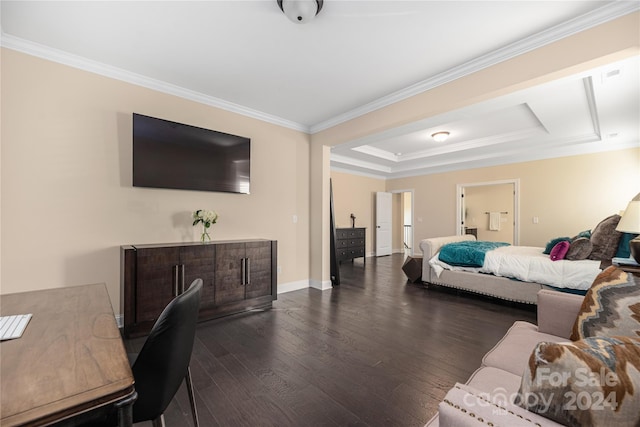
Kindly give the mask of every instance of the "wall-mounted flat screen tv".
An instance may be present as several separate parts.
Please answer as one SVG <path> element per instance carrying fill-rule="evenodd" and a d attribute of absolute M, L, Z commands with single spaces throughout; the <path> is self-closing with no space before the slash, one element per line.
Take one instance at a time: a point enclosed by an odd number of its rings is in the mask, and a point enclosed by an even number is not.
<path fill-rule="evenodd" d="M 133 187 L 147 187 L 240 193 L 248 194 L 250 190 L 250 138 L 243 137 L 133 113 Z"/>

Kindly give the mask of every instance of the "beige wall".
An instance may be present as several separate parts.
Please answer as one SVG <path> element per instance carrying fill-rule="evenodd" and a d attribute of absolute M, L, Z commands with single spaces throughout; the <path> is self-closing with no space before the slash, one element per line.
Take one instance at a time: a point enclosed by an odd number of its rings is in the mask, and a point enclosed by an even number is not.
<path fill-rule="evenodd" d="M 119 245 L 130 244 L 195 241 L 199 231 L 191 225 L 191 212 L 196 209 L 214 209 L 221 217 L 213 229 L 212 239 L 266 238 L 278 240 L 279 287 L 307 286 L 309 278 L 309 166 L 310 148 L 308 135 L 243 116 L 8 50 L 2 49 L 1 197 L 2 201 L 1 292 L 6 293 L 106 281 L 116 313 L 120 312 Z M 132 188 L 132 112 L 139 113 L 248 137 L 252 139 L 251 195 L 138 188 Z"/>
<path fill-rule="evenodd" d="M 378 179 L 334 171 L 331 171 L 331 179 L 333 188 L 335 223 L 337 228 L 347 227 L 351 227 L 351 221 L 350 216 L 352 212 L 356 218 L 356 227 L 366 227 L 366 255 L 371 255 L 375 250 L 375 193 L 385 191 L 385 181 L 382 179 Z"/>
<path fill-rule="evenodd" d="M 335 171 L 331 171 L 334 196 L 334 209 L 336 221 L 336 228 L 351 227 L 351 212 L 356 216 L 356 227 L 366 227 L 366 250 L 367 256 L 375 255 L 376 205 L 376 192 L 386 192 L 386 180 Z M 404 200 L 403 193 L 393 193 L 392 198 L 392 252 L 403 252 L 403 239 L 404 209 L 410 209 L 410 197 L 408 197 L 408 208 L 403 206 Z"/>
<path fill-rule="evenodd" d="M 520 245 L 542 246 L 553 237 L 574 235 L 581 231 L 593 228 L 600 220 L 625 208 L 627 204 L 640 190 L 640 148 L 522 163 L 392 180 L 387 181 L 386 190 L 414 189 L 415 229 L 416 242 L 424 238 L 456 234 L 456 185 L 463 184 L 520 179 Z M 540 218 L 538 224 L 533 223 L 533 216 Z"/>
<path fill-rule="evenodd" d="M 366 252 L 367 256 L 375 255 L 376 205 L 376 192 L 382 192 L 387 191 L 386 180 L 335 171 L 331 171 L 331 178 L 333 187 L 336 228 L 351 227 L 351 212 L 356 216 L 356 227 L 366 227 Z M 392 252 L 403 252 L 403 240 L 404 210 L 411 210 L 411 203 L 410 192 L 406 198 L 405 193 L 397 192 L 392 195 Z"/>
<path fill-rule="evenodd" d="M 310 240 L 310 286 L 322 290 L 331 288 L 330 265 L 330 207 L 328 202 L 330 195 L 330 147 L 315 144 L 311 149 L 311 153 L 309 161 L 310 167 L 310 184 L 311 204 L 310 223 L 311 227 Z"/>

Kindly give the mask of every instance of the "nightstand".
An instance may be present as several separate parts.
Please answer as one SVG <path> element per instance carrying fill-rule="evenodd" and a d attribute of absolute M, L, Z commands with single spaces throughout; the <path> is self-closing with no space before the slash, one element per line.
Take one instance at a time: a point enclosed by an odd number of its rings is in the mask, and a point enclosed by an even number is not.
<path fill-rule="evenodd" d="M 640 277 L 640 266 L 631 265 L 627 264 L 622 264 L 618 265 L 614 265 L 621 270 L 634 275 Z M 601 263 L 600 268 L 604 270 L 606 268 L 612 265 L 613 265 L 611 261 L 601 261 Z"/>
<path fill-rule="evenodd" d="M 640 266 L 630 265 L 617 265 L 617 269 L 618 268 L 628 273 L 631 273 L 637 276 L 640 276 Z"/>

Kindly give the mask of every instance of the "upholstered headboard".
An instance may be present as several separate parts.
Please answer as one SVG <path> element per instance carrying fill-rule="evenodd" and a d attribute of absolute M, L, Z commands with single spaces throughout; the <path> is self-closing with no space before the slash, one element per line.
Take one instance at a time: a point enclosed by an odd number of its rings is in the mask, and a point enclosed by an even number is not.
<path fill-rule="evenodd" d="M 421 240 L 420 244 L 420 248 L 423 254 L 422 273 L 422 281 L 429 281 L 431 277 L 431 267 L 428 261 L 434 256 L 435 256 L 443 245 L 450 243 L 464 241 L 476 240 L 475 236 L 468 234 L 463 235 L 430 238 Z"/>

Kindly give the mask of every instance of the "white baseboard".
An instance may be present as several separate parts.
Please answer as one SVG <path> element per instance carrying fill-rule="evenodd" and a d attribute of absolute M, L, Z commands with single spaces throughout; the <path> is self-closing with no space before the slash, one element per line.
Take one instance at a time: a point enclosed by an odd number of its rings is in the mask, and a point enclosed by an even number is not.
<path fill-rule="evenodd" d="M 116 314 L 115 317 L 118 328 L 123 328 L 123 315 L 121 314 Z"/>
<path fill-rule="evenodd" d="M 311 280 L 310 279 L 309 285 L 311 288 L 318 289 L 323 291 L 325 290 L 332 289 L 332 285 L 330 280 L 325 281 Z"/>
<path fill-rule="evenodd" d="M 400 253 L 404 253 L 404 249 L 400 248 L 400 249 L 395 248 L 397 249 L 392 249 L 392 250 L 391 254 Z M 375 252 L 371 252 L 368 256 L 373 257 L 377 257 L 376 253 Z"/>
<path fill-rule="evenodd" d="M 310 287 L 317 289 L 323 290 L 332 289 L 331 281 L 322 281 L 324 282 L 309 280 L 301 280 L 292 282 L 277 284 L 277 294 L 281 294 L 298 290 L 306 289 Z M 118 313 L 115 317 L 117 324 L 118 328 L 123 328 L 123 315 Z"/>
<path fill-rule="evenodd" d="M 309 280 L 302 280 L 298 281 L 292 282 L 277 284 L 277 294 L 280 294 L 294 291 L 309 288 Z"/>

